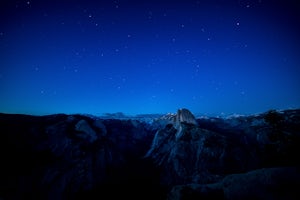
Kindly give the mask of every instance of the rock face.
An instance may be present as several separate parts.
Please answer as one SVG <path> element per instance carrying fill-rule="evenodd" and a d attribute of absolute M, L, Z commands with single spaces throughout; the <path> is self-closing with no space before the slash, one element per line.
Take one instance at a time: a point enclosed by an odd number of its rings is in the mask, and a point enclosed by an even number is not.
<path fill-rule="evenodd" d="M 175 136 L 176 140 L 180 139 L 180 138 L 185 136 L 185 134 L 191 135 L 190 134 L 190 133 L 184 129 L 188 126 L 193 126 L 193 127 L 197 125 L 197 122 L 193 114 L 187 109 L 183 108 L 184 109 L 178 109 L 177 114 L 168 114 L 158 119 L 160 121 L 160 125 L 166 128 L 160 128 L 157 132 L 153 140 L 151 148 L 149 150 L 145 156 L 145 157 L 149 157 L 160 145 L 161 143 L 165 143 L 166 138 L 173 137 Z M 164 150 L 160 149 L 159 153 L 161 153 L 165 151 L 169 151 L 168 143 L 164 146 Z M 167 130 L 166 132 L 163 130 Z"/>
<path fill-rule="evenodd" d="M 165 128 L 158 130 L 155 136 L 151 147 L 146 156 L 152 160 L 162 171 L 161 183 L 173 188 L 173 192 L 169 199 L 201 199 L 205 198 L 210 199 L 214 198 L 223 199 L 239 199 L 238 189 L 233 192 L 233 188 L 238 188 L 239 184 L 244 186 L 243 179 L 236 179 L 230 183 L 230 190 L 220 186 L 221 183 L 227 184 L 231 174 L 250 172 L 244 177 L 250 177 L 254 180 L 253 185 L 265 180 L 259 179 L 256 173 L 251 173 L 251 171 L 265 168 L 267 169 L 259 173 L 263 176 L 268 172 L 267 168 L 272 168 L 299 167 L 299 162 L 296 160 L 300 142 L 300 112 L 291 110 L 280 113 L 268 112 L 257 116 L 253 116 L 224 119 L 219 118 L 199 119 L 198 125 L 185 123 L 181 123 L 179 129 L 172 124 L 167 125 Z M 269 194 L 266 189 L 260 194 L 252 194 L 260 200 L 264 195 L 269 199 L 277 194 L 270 192 Z M 285 190 L 281 199 L 288 198 L 288 193 L 296 193 L 295 187 L 290 187 Z M 280 179 L 276 175 L 272 176 L 270 175 L 268 179 L 269 183 Z M 300 183 L 291 178 L 290 174 L 287 174 L 288 179 L 293 183 Z M 250 186 L 240 197 L 246 197 L 249 190 Z M 299 171 L 295 170 L 291 173 L 298 177 Z M 280 182 L 271 187 L 280 187 Z M 181 185 L 174 189 L 174 185 Z M 283 174 L 289 170 L 283 170 Z"/>
<path fill-rule="evenodd" d="M 176 114 L 170 113 L 167 114 L 157 119 L 156 122 L 162 125 L 157 127 L 163 127 L 168 124 L 172 124 L 176 129 L 179 129 L 182 123 L 198 125 L 195 117 L 188 109 L 184 108 L 180 109 L 178 109 Z"/>
<path fill-rule="evenodd" d="M 176 118 L 175 119 L 175 123 L 176 121 L 175 127 L 177 127 L 181 125 L 181 123 L 185 123 L 190 124 L 197 125 L 197 122 L 193 114 L 187 109 L 183 108 L 184 109 L 179 109 L 177 112 Z"/>
<path fill-rule="evenodd" d="M 272 111 L 253 116 L 240 116 L 228 118 L 202 118 L 196 119 L 191 112 L 186 109 L 179 109 L 177 113 L 160 117 L 151 124 L 135 119 L 104 119 L 81 115 L 66 115 L 62 114 L 43 116 L 0 114 L 0 156 L 1 160 L 0 181 L 0 199 L 56 199 L 60 200 L 75 199 L 102 199 L 108 196 L 114 198 L 120 195 L 125 198 L 136 199 L 219 199 L 233 200 L 238 199 L 300 199 L 298 187 L 300 180 L 298 153 L 300 149 L 300 110 Z"/>
<path fill-rule="evenodd" d="M 184 129 L 186 125 L 186 124 L 191 125 L 197 125 L 197 122 L 193 114 L 187 109 L 183 108 L 184 109 L 180 109 L 177 111 L 177 115 L 175 117 L 175 125 L 174 123 L 176 130 L 177 128 L 176 138 L 177 140 L 181 138 L 184 134 L 189 134 Z"/>

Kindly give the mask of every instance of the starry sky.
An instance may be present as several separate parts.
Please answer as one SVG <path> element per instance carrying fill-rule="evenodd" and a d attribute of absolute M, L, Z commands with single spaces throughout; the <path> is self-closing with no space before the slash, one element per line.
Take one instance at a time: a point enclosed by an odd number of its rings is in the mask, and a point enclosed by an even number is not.
<path fill-rule="evenodd" d="M 270 109 L 287 109 L 300 107 L 300 10 L 297 1 L 285 0 L 280 1 L 262 0 L 168 0 L 146 1 L 118 0 L 94 0 L 1 0 L 0 5 L 0 113 L 19 113 L 39 115 L 59 113 L 73 114 L 78 113 L 98 115 L 105 113 L 122 112 L 129 115 L 176 112 L 178 108 L 189 108 L 193 113 L 207 115 L 250 114 L 264 112 Z"/>

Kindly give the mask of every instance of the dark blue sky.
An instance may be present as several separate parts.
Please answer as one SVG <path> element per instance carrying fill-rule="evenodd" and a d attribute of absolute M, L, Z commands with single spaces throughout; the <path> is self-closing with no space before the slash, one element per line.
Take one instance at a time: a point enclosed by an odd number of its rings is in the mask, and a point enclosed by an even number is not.
<path fill-rule="evenodd" d="M 85 113 L 99 115 L 103 113 L 123 112 L 128 114 L 176 112 L 178 108 L 186 107 L 194 113 L 207 114 L 247 114 L 263 112 L 269 109 L 300 108 L 300 36 L 299 6 L 291 1 L 240 0 L 150 1 L 91 1 L 85 0 L 79 1 L 17 0 L 1 0 L 0 8 L 0 112 L 11 113 L 41 114 L 64 113 Z"/>

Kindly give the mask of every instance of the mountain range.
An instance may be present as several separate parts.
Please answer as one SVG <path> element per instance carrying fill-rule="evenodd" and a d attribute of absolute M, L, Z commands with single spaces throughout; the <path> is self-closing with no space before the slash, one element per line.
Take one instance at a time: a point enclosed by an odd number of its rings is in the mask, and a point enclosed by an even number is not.
<path fill-rule="evenodd" d="M 166 199 L 170 200 L 195 199 L 220 199 L 224 200 L 247 199 L 299 199 L 300 172 L 299 168 L 300 132 L 300 109 L 286 110 L 279 111 L 271 110 L 259 114 L 246 116 L 233 116 L 225 118 L 215 117 L 195 117 L 192 112 L 184 108 L 174 113 L 163 115 L 141 115 L 137 117 L 128 117 L 120 113 L 113 115 L 98 116 L 76 114 L 72 115 L 58 114 L 39 116 L 19 114 L 0 113 L 0 156 L 1 160 L 0 181 L 0 199 L 54 199 L 58 200 L 73 199 L 110 199 L 120 197 L 134 199 Z"/>

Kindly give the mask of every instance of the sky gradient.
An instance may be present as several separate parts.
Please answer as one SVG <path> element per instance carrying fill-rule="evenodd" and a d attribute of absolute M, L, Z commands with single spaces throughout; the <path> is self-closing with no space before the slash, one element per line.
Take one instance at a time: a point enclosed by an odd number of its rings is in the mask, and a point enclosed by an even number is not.
<path fill-rule="evenodd" d="M 102 1 L 76 0 L 72 1 L 26 0 L 5 0 L 0 2 L 0 112 L 9 113 L 19 113 L 39 115 L 59 113 L 73 114 L 80 113 L 99 115 L 106 113 L 122 112 L 128 115 L 175 112 L 179 108 L 189 108 L 193 113 L 210 115 L 247 114 L 259 113 L 272 109 L 300 108 L 300 8 L 294 1 L 237 0 L 153 1 Z"/>

